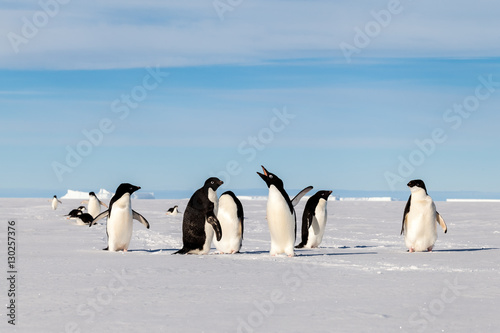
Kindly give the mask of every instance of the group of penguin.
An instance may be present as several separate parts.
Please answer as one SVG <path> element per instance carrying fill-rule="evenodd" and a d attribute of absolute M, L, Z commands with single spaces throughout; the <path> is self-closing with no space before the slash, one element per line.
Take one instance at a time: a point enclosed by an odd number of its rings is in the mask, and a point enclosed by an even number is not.
<path fill-rule="evenodd" d="M 208 254 L 213 241 L 219 253 L 235 254 L 241 250 L 244 230 L 244 218 L 243 207 L 240 201 L 232 191 L 228 191 L 217 197 L 217 189 L 224 183 L 219 178 L 211 177 L 205 181 L 204 185 L 191 196 L 183 215 L 182 232 L 183 247 L 173 254 Z M 308 186 L 291 199 L 285 191 L 283 181 L 277 176 L 262 166 L 263 173 L 256 172 L 267 185 L 269 192 L 267 203 L 267 218 L 271 239 L 271 248 L 269 253 L 273 256 L 283 254 L 293 257 L 295 248 L 315 248 L 319 246 L 324 235 L 327 218 L 327 200 L 333 191 L 319 191 L 307 200 L 302 219 L 301 242 L 295 246 L 296 238 L 296 214 L 294 208 L 305 194 L 312 190 L 313 186 Z M 89 195 L 88 213 L 83 213 L 84 205 L 70 212 L 67 216 L 79 220 L 90 227 L 103 218 L 107 218 L 106 231 L 108 239 L 108 247 L 103 250 L 127 252 L 131 239 L 134 219 L 140 222 L 149 230 L 150 224 L 143 216 L 131 208 L 131 194 L 141 188 L 128 183 L 122 183 L 117 189 L 108 207 L 98 199 L 92 191 Z M 432 251 L 437 238 L 437 225 L 438 223 L 446 234 L 447 228 L 445 221 L 437 211 L 434 202 L 427 192 L 426 186 L 422 180 L 413 180 L 408 183 L 411 193 L 404 211 L 401 232 L 404 236 L 408 252 Z M 59 201 L 55 195 L 51 206 L 56 209 Z M 167 214 L 176 215 L 179 207 L 175 206 Z M 107 210 L 101 213 L 101 205 L 106 206 Z"/>

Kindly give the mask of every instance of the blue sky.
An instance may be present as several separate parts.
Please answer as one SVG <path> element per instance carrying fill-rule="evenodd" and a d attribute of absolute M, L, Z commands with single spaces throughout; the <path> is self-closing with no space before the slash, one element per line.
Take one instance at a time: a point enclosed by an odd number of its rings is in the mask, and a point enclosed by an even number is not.
<path fill-rule="evenodd" d="M 212 174 L 226 181 L 225 189 L 260 188 L 266 186 L 255 173 L 261 164 L 284 179 L 287 189 L 309 186 L 330 189 L 401 191 L 409 179 L 423 178 L 430 189 L 445 191 L 498 191 L 500 96 L 500 23 L 495 16 L 500 7 L 495 1 L 418 1 L 243 1 L 231 8 L 226 1 L 104 1 L 94 4 L 53 0 L 46 9 L 37 1 L 5 1 L 0 4 L 0 97 L 1 108 L 0 143 L 3 158 L 0 167 L 3 189 L 44 190 L 65 194 L 66 189 L 86 190 L 115 189 L 120 182 L 131 182 L 149 190 L 195 190 Z M 355 53 L 345 54 L 345 44 L 357 49 Z M 457 104 L 462 113 L 453 110 Z"/>

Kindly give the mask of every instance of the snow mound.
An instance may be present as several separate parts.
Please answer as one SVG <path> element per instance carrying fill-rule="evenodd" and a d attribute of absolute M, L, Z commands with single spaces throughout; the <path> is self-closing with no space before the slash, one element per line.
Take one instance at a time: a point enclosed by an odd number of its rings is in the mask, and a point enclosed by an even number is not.
<path fill-rule="evenodd" d="M 74 199 L 85 200 L 89 199 L 89 192 L 85 192 L 72 190 L 68 190 L 67 193 L 60 199 Z M 153 192 L 137 192 L 132 194 L 132 199 L 156 199 Z M 96 195 L 100 200 L 109 200 L 113 197 L 114 193 L 110 192 L 105 189 L 101 189 Z"/>
<path fill-rule="evenodd" d="M 361 201 L 380 202 L 386 202 L 395 201 L 390 197 L 375 197 L 357 198 L 349 198 L 345 197 L 347 198 L 339 198 L 340 201 Z"/>
<path fill-rule="evenodd" d="M 446 199 L 446 202 L 469 202 L 476 203 L 483 202 L 496 203 L 500 202 L 500 200 L 496 199 Z"/>

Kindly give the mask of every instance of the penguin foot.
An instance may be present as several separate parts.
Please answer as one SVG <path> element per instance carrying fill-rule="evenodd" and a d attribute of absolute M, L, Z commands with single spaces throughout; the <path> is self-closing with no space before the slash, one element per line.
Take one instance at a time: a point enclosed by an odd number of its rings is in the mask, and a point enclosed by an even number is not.
<path fill-rule="evenodd" d="M 410 253 L 414 253 L 416 251 L 412 248 L 410 248 L 409 251 Z"/>
<path fill-rule="evenodd" d="M 428 252 L 432 252 L 433 248 L 433 246 L 429 247 L 427 250 Z"/>

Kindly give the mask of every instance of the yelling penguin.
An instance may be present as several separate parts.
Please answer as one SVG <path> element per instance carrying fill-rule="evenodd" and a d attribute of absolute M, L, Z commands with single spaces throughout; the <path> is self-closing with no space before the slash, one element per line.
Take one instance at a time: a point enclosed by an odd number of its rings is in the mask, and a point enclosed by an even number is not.
<path fill-rule="evenodd" d="M 412 180 L 406 185 L 411 189 L 411 194 L 406 205 L 402 225 L 401 234 L 404 234 L 406 245 L 410 252 L 432 251 L 437 238 L 437 231 L 436 224 L 439 223 L 445 233 L 447 233 L 447 227 L 444 220 L 436 210 L 435 204 L 432 199 L 427 193 L 426 186 L 422 180 Z"/>
<path fill-rule="evenodd" d="M 148 229 L 150 228 L 148 221 L 140 214 L 131 209 L 131 194 L 140 189 L 140 187 L 132 185 L 128 183 L 122 183 L 117 189 L 115 194 L 112 198 L 109 205 L 109 209 L 98 215 L 89 226 L 91 226 L 101 219 L 107 216 L 107 221 L 106 230 L 108 238 L 108 248 L 103 250 L 118 251 L 123 250 L 125 253 L 128 249 L 132 235 L 133 225 L 132 221 L 134 219 L 142 223 Z"/>
<path fill-rule="evenodd" d="M 270 253 L 273 257 L 278 254 L 285 253 L 290 257 L 294 256 L 294 246 L 296 238 L 296 216 L 294 208 L 303 196 L 313 188 L 312 186 L 307 187 L 291 200 L 285 191 L 283 182 L 279 177 L 274 174 L 269 172 L 262 166 L 264 174 L 257 172 L 260 177 L 265 181 L 269 189 L 269 195 L 267 203 L 267 217 L 271 238 L 271 248 Z"/>
<path fill-rule="evenodd" d="M 333 191 L 319 191 L 307 201 L 303 214 L 302 221 L 302 242 L 295 248 L 317 248 L 321 242 L 324 234 L 327 218 L 327 204 L 328 198 Z"/>
<path fill-rule="evenodd" d="M 244 218 L 243 207 L 240 201 L 232 191 L 227 191 L 220 196 L 219 201 L 219 205 L 217 217 L 220 223 L 222 232 L 222 239 L 219 241 L 214 239 L 215 248 L 222 254 L 230 254 L 239 253 L 242 243 L 244 228 Z"/>
<path fill-rule="evenodd" d="M 56 195 L 54 195 L 52 201 L 51 205 L 53 210 L 56 210 L 58 206 L 59 203 L 63 204 L 62 203 L 59 199 L 58 199 Z"/>
<path fill-rule="evenodd" d="M 88 213 L 94 218 L 98 216 L 100 214 L 101 210 L 101 205 L 106 207 L 107 208 L 109 207 L 104 203 L 100 201 L 97 197 L 94 192 L 89 192 L 89 200 L 82 201 L 82 203 L 88 203 Z"/>
<path fill-rule="evenodd" d="M 173 254 L 207 254 L 210 250 L 213 236 L 215 230 L 216 238 L 219 242 L 222 237 L 221 225 L 217 218 L 218 202 L 217 189 L 224 183 L 217 178 L 213 177 L 206 180 L 204 186 L 196 191 L 190 199 L 184 212 L 182 229 L 183 237 L 183 248 Z"/>

